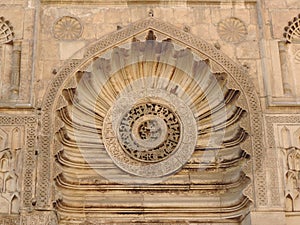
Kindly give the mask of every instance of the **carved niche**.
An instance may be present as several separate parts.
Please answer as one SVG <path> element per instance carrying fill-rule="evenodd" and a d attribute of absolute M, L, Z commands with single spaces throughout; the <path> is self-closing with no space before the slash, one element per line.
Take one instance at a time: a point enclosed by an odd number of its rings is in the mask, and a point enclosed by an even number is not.
<path fill-rule="evenodd" d="M 300 69 L 300 56 L 299 58 L 300 50 L 300 14 L 292 20 L 288 22 L 288 26 L 285 27 L 283 36 L 286 38 L 282 41 L 271 42 L 272 75 L 270 78 L 270 83 L 265 85 L 271 85 L 266 87 L 271 92 L 271 96 L 269 100 L 270 105 L 281 105 L 298 106 L 300 103 L 299 101 L 300 91 L 299 85 L 300 81 L 298 74 L 298 72 Z"/>
<path fill-rule="evenodd" d="M 24 132 L 24 128 L 16 127 L 3 127 L 3 125 L 0 129 L 0 194 L 0 212 L 8 214 L 19 213 L 20 201 L 20 180 L 22 160 L 22 155 L 21 153 L 24 142 L 23 138 Z"/>
<path fill-rule="evenodd" d="M 280 147 L 283 154 L 283 162 L 284 168 L 283 166 L 285 176 L 284 179 L 285 186 L 286 210 L 289 211 L 300 211 L 300 196 L 299 198 L 300 192 L 300 124 L 295 123 L 293 124 L 282 124 L 279 126 L 280 134 Z"/>
<path fill-rule="evenodd" d="M 265 185 L 264 172 L 260 162 L 262 158 L 260 117 L 258 113 L 259 104 L 250 82 L 245 80 L 242 70 L 208 44 L 153 18 L 149 18 L 132 25 L 100 40 L 85 51 L 85 57 L 82 61 L 74 60 L 60 71 L 49 88 L 44 101 L 42 115 L 42 130 L 39 139 L 41 147 L 37 194 L 37 207 L 47 207 L 52 202 L 61 219 L 60 224 L 76 222 L 88 223 L 109 222 L 112 217 L 114 221 L 135 220 L 142 210 L 144 221 L 150 221 L 163 213 L 167 219 L 179 210 L 183 216 L 179 220 L 190 221 L 190 207 L 194 208 L 199 221 L 207 220 L 204 215 L 218 216 L 221 220 L 239 220 L 249 211 L 250 201 L 254 199 L 253 191 L 257 190 L 257 205 L 265 205 L 264 188 L 250 186 L 252 155 L 256 157 L 253 165 L 257 168 L 258 186 Z M 251 122 L 255 130 L 253 134 L 254 146 L 249 135 Z M 53 160 L 49 162 L 49 149 L 53 150 Z M 51 191 L 51 176 L 55 182 Z M 150 200 L 154 194 L 155 201 Z M 220 196 L 223 200 L 220 206 Z M 177 202 L 172 201 L 173 196 Z"/>
<path fill-rule="evenodd" d="M 285 191 L 286 203 L 286 207 L 287 211 L 300 211 L 300 201 L 299 197 L 300 193 L 300 149 L 295 147 L 291 147 L 291 148 L 286 149 L 286 164 L 287 162 L 286 169 L 287 167 L 286 176 L 286 187 Z"/>
<path fill-rule="evenodd" d="M 14 40 L 14 34 L 12 30 L 12 26 L 10 25 L 9 21 L 7 21 L 2 17 L 0 17 L 0 76 L 1 80 L 0 87 L 0 103 L 7 103 L 14 100 L 17 100 L 19 96 L 20 78 L 21 54 L 21 42 Z"/>
<path fill-rule="evenodd" d="M 195 202 L 198 214 L 204 218 L 204 211 L 210 208 L 212 214 L 219 214 L 213 209 L 219 205 L 218 196 L 230 199 L 230 196 L 235 196 L 234 206 L 230 201 L 223 202 L 230 212 L 228 216 L 234 218 L 242 211 L 247 211 L 250 202 L 248 198 L 240 194 L 248 186 L 249 180 L 240 169 L 247 161 L 250 155 L 240 146 L 247 138 L 248 134 L 241 123 L 243 119 L 247 121 L 247 112 L 236 104 L 241 92 L 227 87 L 228 75 L 222 72 L 212 72 L 207 62 L 185 47 L 174 43 L 168 36 L 161 40 L 156 40 L 156 33 L 149 29 L 148 33 L 141 34 L 130 43 L 117 46 L 105 53 L 106 57 L 97 56 L 71 78 L 73 86 L 62 89 L 55 119 L 58 124 L 54 141 L 60 144 L 56 157 L 56 162 L 62 171 L 56 176 L 56 190 L 62 195 L 55 205 L 63 221 L 67 222 L 66 210 L 75 215 L 82 208 L 90 208 L 94 218 L 103 217 L 107 212 L 99 213 L 103 207 L 116 213 L 114 205 L 122 211 L 131 211 L 129 207 L 138 208 L 145 204 L 144 211 L 150 213 L 150 208 L 158 208 L 162 205 L 175 210 L 173 202 L 168 200 L 170 193 L 156 190 L 154 185 L 159 185 L 177 195 L 176 201 L 187 207 L 182 207 L 182 213 L 187 214 L 189 205 L 195 194 L 199 200 Z M 190 190 L 181 191 L 175 190 L 184 181 L 186 174 L 196 177 L 185 182 L 193 183 L 195 189 L 193 194 Z M 119 199 L 109 196 L 116 192 L 110 189 L 115 183 L 123 184 L 122 189 L 118 190 Z M 130 190 L 132 185 L 141 185 L 142 192 L 129 194 L 124 190 Z M 71 189 L 75 191 L 85 191 L 81 198 L 69 196 Z M 213 195 L 210 207 L 202 205 L 208 194 Z M 201 187 L 205 189 L 214 184 L 220 187 L 213 191 L 198 191 Z M 162 197 L 154 202 L 147 200 L 152 193 Z M 96 189 L 108 192 L 97 198 Z M 234 186 L 230 193 L 223 188 L 224 185 Z M 221 172 L 224 176 L 223 180 L 216 181 Z M 210 172 L 205 171 L 204 167 L 210 167 Z M 137 196 L 144 196 L 145 200 L 141 200 Z M 236 203 L 240 209 L 235 211 Z M 123 199 L 132 199 L 130 203 Z M 197 175 L 203 179 L 198 181 Z M 99 200 L 106 196 L 107 200 Z M 198 167 L 202 169 L 194 171 Z M 84 168 L 85 172 L 80 174 Z M 164 206 L 162 210 L 167 210 Z"/>

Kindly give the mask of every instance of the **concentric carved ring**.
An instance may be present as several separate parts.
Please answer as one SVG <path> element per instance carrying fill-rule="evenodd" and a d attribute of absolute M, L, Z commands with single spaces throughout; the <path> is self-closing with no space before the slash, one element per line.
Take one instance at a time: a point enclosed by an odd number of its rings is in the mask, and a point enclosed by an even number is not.
<path fill-rule="evenodd" d="M 140 161 L 149 162 L 155 162 L 163 160 L 169 156 L 176 148 L 179 142 L 181 126 L 178 116 L 167 107 L 158 103 L 145 103 L 134 106 L 122 119 L 118 132 L 118 138 L 125 152 L 135 159 Z"/>
<path fill-rule="evenodd" d="M 193 114 L 189 108 L 180 98 L 164 90 L 156 89 L 146 89 L 148 90 L 133 91 L 123 94 L 115 103 L 104 119 L 102 134 L 104 144 L 108 153 L 117 166 L 123 170 L 131 174 L 144 177 L 159 177 L 167 175 L 180 169 L 190 158 L 195 148 L 197 137 L 197 127 Z"/>

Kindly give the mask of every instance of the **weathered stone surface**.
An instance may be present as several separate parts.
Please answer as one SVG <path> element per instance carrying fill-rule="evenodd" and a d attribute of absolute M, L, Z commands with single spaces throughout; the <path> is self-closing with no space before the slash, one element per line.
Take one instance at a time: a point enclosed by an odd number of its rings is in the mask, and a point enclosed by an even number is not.
<path fill-rule="evenodd" d="M 143 1 L 127 0 L 7 0 L 0 3 L 0 224 L 44 225 L 65 224 L 130 224 L 295 225 L 300 223 L 300 42 L 300 2 L 296 0 L 207 0 L 191 1 L 147 0 Z"/>

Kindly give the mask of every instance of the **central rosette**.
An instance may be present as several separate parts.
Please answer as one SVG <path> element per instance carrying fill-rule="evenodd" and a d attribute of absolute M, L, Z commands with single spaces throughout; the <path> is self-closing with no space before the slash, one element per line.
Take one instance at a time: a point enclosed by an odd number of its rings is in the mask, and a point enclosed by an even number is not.
<path fill-rule="evenodd" d="M 197 136 L 197 127 L 193 114 L 187 105 L 177 96 L 163 89 L 153 89 L 149 88 L 139 89 L 137 84 L 134 89 L 127 92 L 123 92 L 108 112 L 104 120 L 102 133 L 104 145 L 109 155 L 116 165 L 123 170 L 131 174 L 143 177 L 161 177 L 175 172 L 185 164 L 190 158 L 195 148 Z"/>
<path fill-rule="evenodd" d="M 181 127 L 178 116 L 169 108 L 159 103 L 145 103 L 136 105 L 128 111 L 122 119 L 118 131 L 118 137 L 124 151 L 134 159 L 145 162 L 155 162 L 163 160 L 175 151 L 180 139 Z"/>

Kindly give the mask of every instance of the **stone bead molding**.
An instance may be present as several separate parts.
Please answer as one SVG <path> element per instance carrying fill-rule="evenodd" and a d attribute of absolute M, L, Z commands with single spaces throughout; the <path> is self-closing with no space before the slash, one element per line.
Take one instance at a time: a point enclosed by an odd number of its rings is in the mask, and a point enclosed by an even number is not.
<path fill-rule="evenodd" d="M 37 191 L 38 207 L 45 207 L 50 204 L 51 198 L 50 194 L 51 174 L 51 166 L 49 161 L 50 153 L 50 140 L 53 140 L 52 126 L 55 119 L 53 116 L 60 97 L 55 93 L 60 93 L 70 85 L 73 86 L 77 84 L 69 78 L 77 72 L 80 68 L 84 68 L 91 59 L 100 54 L 106 49 L 112 48 L 114 46 L 125 42 L 131 39 L 135 36 L 150 29 L 158 33 L 171 38 L 175 43 L 179 43 L 184 46 L 187 46 L 197 53 L 203 60 L 209 60 L 210 69 L 214 72 L 220 72 L 225 71 L 233 82 L 228 82 L 228 89 L 232 84 L 236 90 L 238 88 L 245 97 L 247 108 L 250 118 L 250 123 L 252 139 L 251 148 L 248 150 L 253 159 L 253 166 L 257 172 L 257 182 L 251 193 L 255 192 L 256 198 L 252 197 L 256 202 L 257 206 L 262 206 L 267 205 L 265 185 L 265 172 L 262 165 L 264 154 L 264 150 L 262 142 L 262 123 L 260 106 L 257 94 L 252 90 L 255 90 L 250 80 L 244 75 L 245 71 L 212 46 L 201 40 L 168 24 L 152 18 L 149 18 L 133 24 L 116 32 L 104 37 L 86 49 L 84 59 L 71 61 L 64 66 L 59 72 L 49 87 L 45 96 L 43 104 L 43 108 L 41 121 L 42 127 L 41 131 L 42 135 L 39 141 L 39 145 L 42 146 L 39 158 L 42 163 L 39 168 L 39 173 L 38 178 L 39 187 Z"/>
<path fill-rule="evenodd" d="M 5 20 L 4 17 L 0 17 L 0 45 L 3 44 L 8 43 L 12 41 L 14 37 L 14 34 L 12 30 L 13 29 L 9 22 L 10 21 Z"/>
<path fill-rule="evenodd" d="M 286 39 L 287 44 L 288 43 L 292 43 L 294 41 L 300 41 L 300 13 L 298 16 L 293 18 L 293 20 L 288 22 L 288 27 L 287 25 L 284 29 L 285 31 L 283 35 Z"/>

